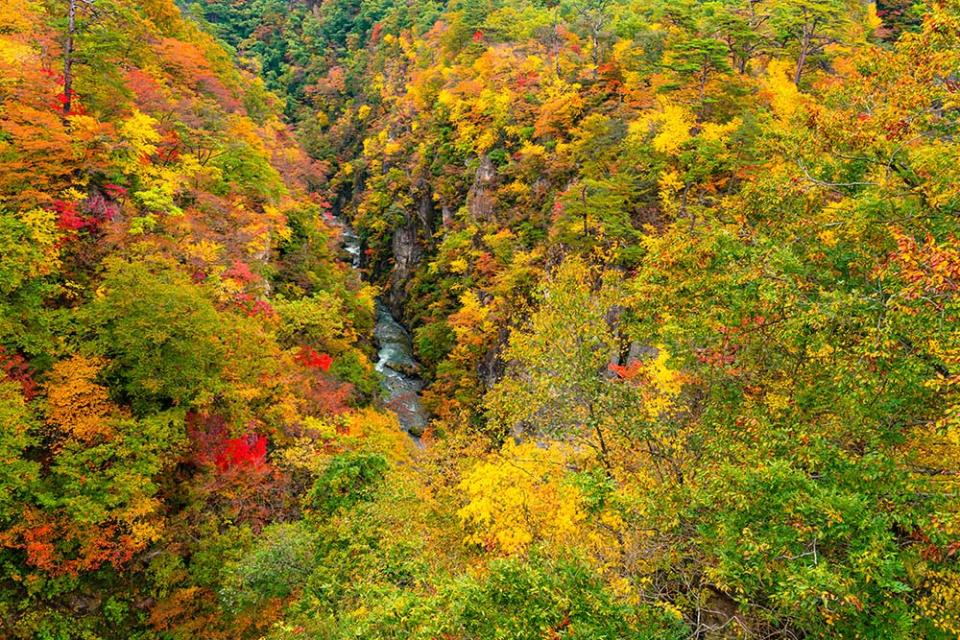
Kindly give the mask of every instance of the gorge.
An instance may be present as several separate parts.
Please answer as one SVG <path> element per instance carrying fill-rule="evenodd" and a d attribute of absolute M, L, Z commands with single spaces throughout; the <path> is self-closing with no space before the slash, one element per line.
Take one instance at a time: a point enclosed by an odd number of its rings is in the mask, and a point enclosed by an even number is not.
<path fill-rule="evenodd" d="M 0 4 L 0 637 L 16 640 L 659 640 L 957 639 L 960 635 L 960 139 L 960 0 L 3 0 Z"/>

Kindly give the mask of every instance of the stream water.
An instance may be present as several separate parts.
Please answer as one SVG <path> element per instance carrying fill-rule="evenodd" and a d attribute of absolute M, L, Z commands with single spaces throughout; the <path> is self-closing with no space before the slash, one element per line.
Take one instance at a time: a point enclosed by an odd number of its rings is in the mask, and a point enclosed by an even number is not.
<path fill-rule="evenodd" d="M 378 299 L 376 303 L 376 320 L 374 336 L 378 350 L 376 369 L 381 375 L 383 396 L 386 406 L 395 412 L 402 427 L 417 443 L 428 422 L 428 415 L 421 403 L 419 395 L 425 385 L 419 374 L 421 367 L 414 357 L 411 337 L 408 331 L 396 320 L 387 307 Z M 352 266 L 358 270 L 361 265 L 361 244 L 359 238 L 346 224 L 342 223 L 342 247 L 350 255 Z"/>

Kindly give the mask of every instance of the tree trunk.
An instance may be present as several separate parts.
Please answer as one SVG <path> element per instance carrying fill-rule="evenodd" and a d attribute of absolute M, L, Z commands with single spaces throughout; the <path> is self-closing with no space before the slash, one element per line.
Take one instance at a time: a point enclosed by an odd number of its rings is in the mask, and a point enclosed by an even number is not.
<path fill-rule="evenodd" d="M 794 82 L 799 88 L 799 85 L 807 58 L 815 49 L 814 44 L 816 33 L 818 26 L 818 19 L 814 18 L 813 20 L 804 24 L 802 28 L 801 46 L 794 77 Z M 806 10 L 804 10 L 804 16 L 807 16 Z"/>
<path fill-rule="evenodd" d="M 803 38 L 794 76 L 794 84 L 799 87 L 800 82 L 808 53 L 809 41 L 809 36 L 805 27 Z"/>
<path fill-rule="evenodd" d="M 72 104 L 72 89 L 74 54 L 74 38 L 76 26 L 76 16 L 77 0 L 68 0 L 69 5 L 68 14 L 68 27 L 64 49 L 63 104 L 63 114 L 64 118 L 70 115 Z"/>
<path fill-rule="evenodd" d="M 598 76 L 598 69 L 600 62 L 600 30 L 602 26 L 598 18 L 598 21 L 594 23 L 592 30 L 592 41 L 593 79 L 596 80 Z"/>

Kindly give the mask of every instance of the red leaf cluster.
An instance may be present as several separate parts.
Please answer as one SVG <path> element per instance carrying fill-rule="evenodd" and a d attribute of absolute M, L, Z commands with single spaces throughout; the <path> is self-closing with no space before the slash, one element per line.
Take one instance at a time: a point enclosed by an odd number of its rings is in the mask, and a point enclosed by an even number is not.
<path fill-rule="evenodd" d="M 247 284 L 252 282 L 257 278 L 251 270 L 248 264 L 240 260 L 236 260 L 230 268 L 224 273 L 224 277 L 230 279 L 234 280 L 239 283 Z"/>
<path fill-rule="evenodd" d="M 86 200 L 81 203 L 71 201 L 53 200 L 53 209 L 58 215 L 57 225 L 65 231 L 97 230 L 103 223 L 113 219 L 119 214 L 119 206 L 101 193 L 95 192 L 88 196 Z M 126 189 L 112 184 L 105 187 L 107 193 L 111 198 L 116 194 L 121 196 L 126 194 Z"/>
<path fill-rule="evenodd" d="M 3 546 L 24 551 L 28 565 L 53 576 L 75 575 L 96 570 L 105 564 L 110 564 L 118 569 L 124 566 L 142 546 L 134 541 L 119 524 L 110 522 L 95 524 L 72 521 L 62 514 L 45 514 L 32 509 L 26 509 L 21 522 L 2 534 Z"/>
<path fill-rule="evenodd" d="M 637 377 L 643 369 L 643 363 L 639 360 L 633 360 L 625 365 L 621 365 L 613 363 L 609 364 L 609 369 L 621 379 L 626 380 L 631 380 Z"/>
<path fill-rule="evenodd" d="M 29 400 L 35 397 L 39 391 L 37 383 L 34 381 L 32 369 L 26 359 L 20 354 L 7 355 L 0 347 L 0 370 L 8 380 L 20 384 L 24 397 Z"/>
<path fill-rule="evenodd" d="M 218 415 L 207 415 L 190 412 L 187 417 L 188 432 L 193 445 L 193 459 L 199 466 L 208 466 L 213 464 L 221 473 L 232 469 L 266 469 L 267 437 L 253 432 L 240 437 L 231 437 L 228 425 L 225 419 Z"/>
<path fill-rule="evenodd" d="M 89 222 L 86 217 L 82 216 L 79 212 L 75 202 L 69 202 L 61 200 L 54 200 L 53 207 L 58 215 L 58 225 L 61 229 L 73 231 L 79 230 L 88 226 Z"/>
<path fill-rule="evenodd" d="M 69 93 L 70 110 L 68 115 L 85 115 L 87 110 L 80 104 L 78 94 L 72 90 Z M 65 112 L 68 100 L 66 93 L 62 92 L 57 94 L 54 102 L 50 103 L 50 108 L 60 113 Z M 62 82 L 62 75 L 59 80 Z"/>
<path fill-rule="evenodd" d="M 272 306 L 265 300 L 256 298 L 250 294 L 242 293 L 234 295 L 234 301 L 243 311 L 248 317 L 258 316 L 271 317 L 277 313 Z"/>
<path fill-rule="evenodd" d="M 311 347 L 306 346 L 302 346 L 296 357 L 297 361 L 306 367 L 319 369 L 324 372 L 328 371 L 334 359 L 328 354 L 324 353 L 319 353 Z"/>
<path fill-rule="evenodd" d="M 252 468 L 262 467 L 266 461 L 266 454 L 267 438 L 261 435 L 251 434 L 243 437 L 227 439 L 223 444 L 223 450 L 215 457 L 215 464 L 221 473 L 233 468 L 243 467 Z"/>

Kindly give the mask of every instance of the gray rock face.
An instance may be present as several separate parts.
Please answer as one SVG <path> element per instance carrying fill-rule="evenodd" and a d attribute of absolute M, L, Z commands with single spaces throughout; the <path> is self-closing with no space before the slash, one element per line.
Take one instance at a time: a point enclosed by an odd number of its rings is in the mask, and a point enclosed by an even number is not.
<path fill-rule="evenodd" d="M 467 198 L 467 207 L 470 214 L 475 220 L 482 221 L 489 219 L 493 215 L 494 199 L 491 191 L 497 176 L 495 166 L 488 156 L 484 156 L 477 170 L 474 183 L 469 190 Z"/>
<path fill-rule="evenodd" d="M 386 303 L 395 316 L 401 317 L 403 305 L 407 297 L 406 287 L 424 256 L 426 248 L 432 241 L 435 213 L 432 192 L 426 182 L 420 182 L 414 195 L 415 210 L 407 214 L 406 222 L 395 231 L 392 240 L 392 254 L 394 265 L 389 279 L 387 291 L 384 297 Z"/>
<path fill-rule="evenodd" d="M 509 340 L 509 331 L 506 326 L 502 326 L 499 330 L 496 343 L 486 352 L 481 360 L 478 364 L 478 376 L 484 386 L 485 389 L 489 390 L 504 376 L 506 365 L 503 359 L 503 352 L 507 345 Z"/>
<path fill-rule="evenodd" d="M 403 304 L 407 297 L 406 286 L 423 257 L 423 252 L 419 242 L 420 234 L 419 225 L 416 220 L 412 220 L 395 231 L 392 241 L 392 254 L 394 263 L 385 295 L 385 302 L 396 315 L 401 315 Z"/>

